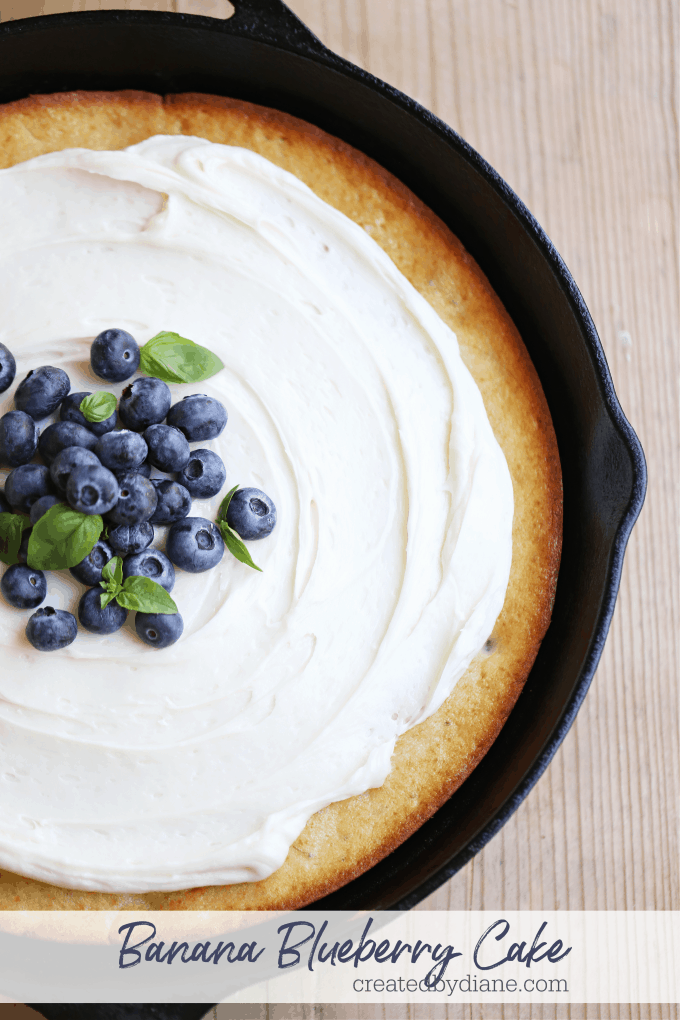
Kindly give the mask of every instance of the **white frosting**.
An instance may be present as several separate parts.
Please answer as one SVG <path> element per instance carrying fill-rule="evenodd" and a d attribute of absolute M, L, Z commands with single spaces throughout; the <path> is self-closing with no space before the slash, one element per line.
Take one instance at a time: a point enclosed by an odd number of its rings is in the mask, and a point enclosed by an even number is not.
<path fill-rule="evenodd" d="M 32 650 L 23 633 L 29 614 L 0 603 L 0 866 L 68 887 L 110 891 L 164 890 L 262 879 L 279 867 L 312 812 L 384 782 L 397 736 L 437 710 L 488 637 L 502 605 L 510 569 L 513 496 L 507 465 L 490 427 L 479 391 L 460 358 L 455 336 L 364 230 L 319 199 L 299 180 L 252 152 L 185 137 L 156 137 L 121 152 L 73 150 L 46 155 L 0 173 L 0 339 L 17 357 L 17 382 L 32 368 L 48 363 L 67 369 L 74 389 L 123 389 L 97 381 L 89 369 L 90 341 L 103 328 L 122 326 L 143 343 L 162 328 L 176 331 L 217 352 L 227 368 L 205 383 L 171 387 L 174 401 L 194 391 L 216 395 L 229 410 L 228 428 L 211 444 L 227 465 L 227 485 L 259 486 L 276 501 L 279 523 L 269 538 L 249 545 L 262 574 L 226 555 L 216 569 L 198 576 L 179 572 L 173 595 L 186 622 L 182 641 L 160 653 L 142 644 L 134 635 L 133 614 L 119 633 L 99 638 L 82 630 L 69 648 L 50 655 Z M 47 603 L 75 611 L 83 587 L 64 572 L 48 574 Z M 218 498 L 193 504 L 192 515 L 215 517 Z M 0 414 L 12 408 L 14 386 L 0 398 Z"/>

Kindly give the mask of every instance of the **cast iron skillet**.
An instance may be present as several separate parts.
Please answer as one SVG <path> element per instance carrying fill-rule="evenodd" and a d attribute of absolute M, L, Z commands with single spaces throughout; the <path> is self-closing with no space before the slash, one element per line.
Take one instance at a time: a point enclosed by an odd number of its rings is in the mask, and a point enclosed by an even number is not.
<path fill-rule="evenodd" d="M 414 101 L 329 51 L 279 0 L 234 0 L 236 14 L 228 21 L 178 14 L 118 11 L 63 14 L 11 22 L 0 26 L 0 101 L 77 89 L 139 89 L 162 93 L 198 91 L 242 98 L 302 117 L 360 149 L 402 180 L 455 232 L 480 265 L 518 327 L 540 377 L 555 425 L 564 479 L 564 547 L 552 622 L 526 685 L 501 734 L 474 773 L 441 809 L 395 852 L 358 879 L 314 904 L 315 909 L 408 909 L 458 871 L 506 822 L 544 771 L 574 719 L 596 669 L 613 611 L 627 539 L 641 508 L 646 487 L 643 451 L 617 400 L 597 332 L 574 281 L 551 242 L 525 206 L 501 178 L 462 138 Z"/>

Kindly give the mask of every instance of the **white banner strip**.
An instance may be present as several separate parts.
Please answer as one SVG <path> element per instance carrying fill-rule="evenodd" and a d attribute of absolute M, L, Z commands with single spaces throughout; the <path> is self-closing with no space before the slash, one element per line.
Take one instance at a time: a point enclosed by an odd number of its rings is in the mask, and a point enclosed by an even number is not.
<path fill-rule="evenodd" d="M 70 1003 L 130 1002 L 329 1003 L 677 1003 L 680 956 L 680 912 L 609 912 L 539 911 L 359 913 L 305 911 L 294 913 L 222 912 L 16 912 L 0 912 L 0 994 L 6 1001 Z"/>

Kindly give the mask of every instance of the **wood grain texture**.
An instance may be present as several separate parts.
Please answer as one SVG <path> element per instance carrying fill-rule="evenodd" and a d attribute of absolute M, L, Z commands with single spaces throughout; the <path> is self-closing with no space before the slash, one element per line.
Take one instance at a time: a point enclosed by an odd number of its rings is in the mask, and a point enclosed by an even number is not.
<path fill-rule="evenodd" d="M 508 181 L 546 229 L 575 277 L 598 328 L 622 405 L 643 443 L 650 473 L 647 501 L 629 544 L 617 609 L 600 667 L 576 723 L 542 779 L 502 831 L 469 865 L 420 906 L 424 909 L 680 909 L 678 826 L 678 547 L 677 530 L 678 400 L 678 149 L 677 108 L 678 6 L 668 0 L 295 0 L 288 4 L 329 47 L 421 101 L 461 133 Z M 219 1019 L 254 1017 L 469 1018 L 677 1017 L 675 1006 L 558 1007 L 440 1006 L 399 1007 L 273 1006 L 219 1008 Z M 227 0 L 73 0 L 0 0 L 1 19 L 68 9 L 151 8 L 229 16 Z"/>

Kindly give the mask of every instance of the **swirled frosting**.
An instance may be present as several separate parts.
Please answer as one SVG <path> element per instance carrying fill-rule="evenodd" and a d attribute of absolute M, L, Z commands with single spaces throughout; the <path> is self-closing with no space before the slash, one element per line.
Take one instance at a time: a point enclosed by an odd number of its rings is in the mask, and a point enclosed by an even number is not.
<path fill-rule="evenodd" d="M 39 364 L 63 366 L 75 390 L 113 389 L 90 374 L 90 341 L 103 328 L 122 326 L 142 343 L 161 329 L 176 331 L 217 352 L 227 367 L 204 384 L 172 387 L 174 400 L 198 390 L 219 398 L 229 410 L 229 426 L 211 445 L 225 460 L 228 484 L 259 486 L 276 501 L 279 523 L 270 537 L 249 546 L 261 574 L 225 555 L 218 567 L 202 575 L 179 573 L 173 594 L 186 623 L 182 640 L 161 652 L 138 641 L 132 623 L 108 638 L 81 631 L 72 646 L 50 655 L 33 651 L 23 634 L 28 614 L 0 604 L 0 866 L 74 889 L 135 892 L 259 880 L 279 867 L 308 818 L 321 807 L 384 783 L 396 737 L 437 710 L 484 643 L 502 606 L 510 569 L 513 498 L 510 476 L 474 381 L 461 361 L 455 336 L 364 230 L 317 197 L 298 179 L 253 152 L 186 137 L 156 137 L 121 152 L 71 150 L 50 154 L 0 172 L 0 338 L 16 355 L 19 379 Z M 64 572 L 49 574 L 47 603 L 74 611 L 83 588 Z M 191 514 L 214 517 L 220 499 L 195 503 Z M 11 409 L 13 388 L 0 398 L 0 413 Z"/>

